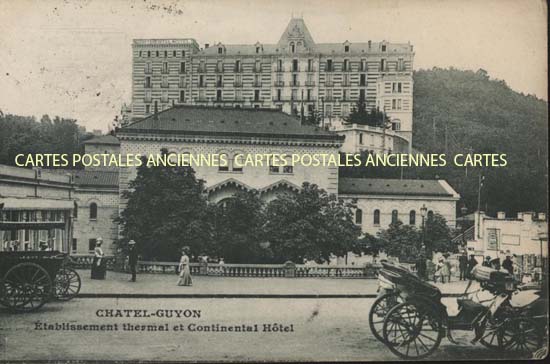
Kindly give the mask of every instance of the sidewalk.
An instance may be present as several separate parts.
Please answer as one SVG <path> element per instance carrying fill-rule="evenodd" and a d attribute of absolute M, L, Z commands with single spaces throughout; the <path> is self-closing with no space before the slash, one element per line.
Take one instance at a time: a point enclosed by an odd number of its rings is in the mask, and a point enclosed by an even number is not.
<path fill-rule="evenodd" d="M 128 282 L 130 275 L 109 271 L 105 280 L 91 280 L 89 270 L 79 270 L 82 282 L 80 297 L 160 297 L 167 296 L 200 297 L 210 298 L 215 297 L 263 297 L 267 298 L 276 297 L 312 298 L 317 297 L 333 298 L 346 297 L 358 297 L 367 298 L 376 296 L 378 283 L 376 279 L 347 279 L 325 278 L 249 278 L 227 277 L 193 276 L 193 286 L 187 287 L 177 286 L 178 275 L 172 274 L 139 274 L 136 282 Z M 457 281 L 445 284 L 436 284 L 444 295 L 455 295 L 463 292 L 467 282 Z"/>

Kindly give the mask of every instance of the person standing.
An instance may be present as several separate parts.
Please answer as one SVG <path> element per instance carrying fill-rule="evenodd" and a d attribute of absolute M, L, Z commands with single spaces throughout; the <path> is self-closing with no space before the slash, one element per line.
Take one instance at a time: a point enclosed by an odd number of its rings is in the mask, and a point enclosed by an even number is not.
<path fill-rule="evenodd" d="M 129 250 L 128 253 L 128 261 L 129 267 L 131 274 L 131 279 L 128 281 L 135 282 L 136 282 L 137 267 L 138 259 L 137 250 L 135 246 L 136 244 L 134 240 L 130 240 L 128 243 Z"/>
<path fill-rule="evenodd" d="M 471 253 L 470 258 L 468 261 L 467 274 L 469 279 L 472 279 L 472 272 L 474 268 L 478 263 L 476 259 L 475 258 L 474 254 L 472 254 Z"/>
<path fill-rule="evenodd" d="M 189 255 L 189 248 L 185 246 L 182 250 L 182 255 L 180 260 L 179 269 L 180 273 L 179 278 L 177 284 L 179 286 L 192 286 L 192 280 L 190 271 L 190 267 L 189 262 L 190 264 L 188 253 Z"/>
<path fill-rule="evenodd" d="M 510 255 L 506 255 L 505 259 L 502 264 L 502 268 L 506 269 L 512 276 L 514 271 L 513 263 L 511 259 Z"/>
<path fill-rule="evenodd" d="M 418 277 L 424 280 L 426 279 L 426 275 L 427 265 L 425 256 L 422 254 L 421 253 L 415 264 Z"/>
<path fill-rule="evenodd" d="M 491 267 L 491 262 L 492 258 L 490 256 L 486 256 L 484 262 L 483 260 L 482 266 L 487 267 Z"/>
<path fill-rule="evenodd" d="M 101 247 L 103 241 L 100 236 L 96 241 L 96 245 L 94 249 L 94 256 L 92 264 L 91 273 L 91 279 L 96 279 L 101 280 L 105 279 L 105 268 L 104 255 L 103 251 Z"/>
<path fill-rule="evenodd" d="M 463 251 L 462 255 L 459 258 L 459 264 L 460 280 L 465 280 L 467 279 L 468 261 L 468 257 L 466 251 Z"/>

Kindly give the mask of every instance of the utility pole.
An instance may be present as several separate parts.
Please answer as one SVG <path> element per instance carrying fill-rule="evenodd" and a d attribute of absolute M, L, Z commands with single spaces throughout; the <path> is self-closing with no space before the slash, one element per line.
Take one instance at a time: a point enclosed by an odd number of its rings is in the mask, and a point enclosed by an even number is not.
<path fill-rule="evenodd" d="M 478 192 L 477 211 L 478 215 L 477 224 L 477 237 L 480 238 L 480 231 L 479 233 L 480 226 L 480 222 L 481 214 L 480 216 L 481 198 L 481 189 L 483 185 L 484 177 L 480 172 L 480 174 L 478 178 Z"/>

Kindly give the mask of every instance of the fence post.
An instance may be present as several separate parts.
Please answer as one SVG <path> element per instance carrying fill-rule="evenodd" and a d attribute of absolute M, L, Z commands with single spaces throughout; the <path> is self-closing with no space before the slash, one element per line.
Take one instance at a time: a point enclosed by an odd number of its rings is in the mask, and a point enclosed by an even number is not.
<path fill-rule="evenodd" d="M 292 278 L 296 277 L 296 264 L 290 261 L 286 261 L 284 265 L 284 277 L 287 278 Z"/>

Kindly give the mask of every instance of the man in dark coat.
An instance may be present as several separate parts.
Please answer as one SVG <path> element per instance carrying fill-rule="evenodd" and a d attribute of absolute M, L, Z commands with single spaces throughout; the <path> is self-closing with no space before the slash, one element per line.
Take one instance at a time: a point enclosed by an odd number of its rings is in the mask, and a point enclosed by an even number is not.
<path fill-rule="evenodd" d="M 132 276 L 130 281 L 132 282 L 136 282 L 136 278 L 137 268 L 138 258 L 137 251 L 135 247 L 135 243 L 136 244 L 134 240 L 130 240 L 128 244 L 129 248 L 128 255 L 128 262 L 130 270 Z"/>
<path fill-rule="evenodd" d="M 426 259 L 424 255 L 425 254 L 420 254 L 415 264 L 418 277 L 424 280 L 426 279 L 426 272 L 427 268 Z"/>
<path fill-rule="evenodd" d="M 468 261 L 468 257 L 466 252 L 465 250 L 459 258 L 459 264 L 460 280 L 466 280 L 467 278 Z"/>
<path fill-rule="evenodd" d="M 514 271 L 513 264 L 513 263 L 510 256 L 508 254 L 505 259 L 502 263 L 502 268 L 506 269 L 512 276 L 513 274 L 513 269 Z"/>
<path fill-rule="evenodd" d="M 471 254 L 470 257 L 470 259 L 468 261 L 467 271 L 467 275 L 469 279 L 472 279 L 472 274 L 471 276 L 472 271 L 474 268 L 478 263 L 476 259 L 475 260 L 475 255 Z"/>

